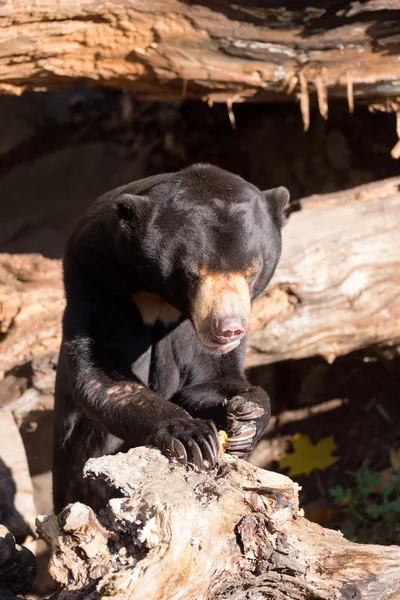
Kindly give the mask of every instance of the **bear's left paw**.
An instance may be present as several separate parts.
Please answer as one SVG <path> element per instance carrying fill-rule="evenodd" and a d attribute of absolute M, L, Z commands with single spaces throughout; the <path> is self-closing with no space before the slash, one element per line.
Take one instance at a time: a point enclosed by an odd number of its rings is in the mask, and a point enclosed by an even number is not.
<path fill-rule="evenodd" d="M 242 396 L 238 395 L 230 399 L 227 403 L 227 415 L 229 436 L 225 444 L 226 451 L 230 454 L 244 458 L 251 452 L 267 427 L 270 418 L 269 399 L 267 395 L 262 404 L 249 398 L 247 394 Z"/>
<path fill-rule="evenodd" d="M 215 426 L 212 422 L 199 419 L 194 419 L 188 416 L 187 418 L 176 418 L 163 421 L 158 424 L 148 440 L 150 444 L 160 449 L 164 455 L 185 465 L 191 463 L 200 470 L 208 468 L 213 469 L 217 465 L 219 444 L 217 431 Z"/>

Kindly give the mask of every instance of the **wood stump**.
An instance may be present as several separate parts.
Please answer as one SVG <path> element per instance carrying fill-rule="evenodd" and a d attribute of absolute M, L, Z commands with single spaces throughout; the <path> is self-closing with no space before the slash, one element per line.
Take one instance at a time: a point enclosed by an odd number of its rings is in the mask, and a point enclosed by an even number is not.
<path fill-rule="evenodd" d="M 259 469 L 243 461 L 225 455 L 221 457 L 219 468 L 210 473 L 199 473 L 169 462 L 158 450 L 142 447 L 114 456 L 106 456 L 88 461 L 85 470 L 87 477 L 104 480 L 115 492 L 115 496 L 98 516 L 88 507 L 80 503 L 68 505 L 59 516 L 38 518 L 38 532 L 51 548 L 50 573 L 62 587 L 56 600 L 71 598 L 95 600 L 112 597 L 118 600 L 252 600 L 264 598 L 282 600 L 389 599 L 400 599 L 400 548 L 355 544 L 344 539 L 341 534 L 309 522 L 303 516 L 298 504 L 298 486 L 285 476 Z"/>

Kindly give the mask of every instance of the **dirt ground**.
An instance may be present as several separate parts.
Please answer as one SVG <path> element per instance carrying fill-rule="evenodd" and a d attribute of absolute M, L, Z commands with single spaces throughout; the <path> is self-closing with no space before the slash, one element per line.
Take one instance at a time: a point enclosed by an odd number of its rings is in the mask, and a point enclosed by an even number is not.
<path fill-rule="evenodd" d="M 304 134 L 298 105 L 235 105 L 236 129 L 232 128 L 225 105 L 208 106 L 199 102 L 156 104 L 135 102 L 132 98 L 114 91 L 91 89 L 0 98 L 0 117 L 2 128 L 0 143 L 0 252 L 40 252 L 49 257 L 61 257 L 67 237 L 84 208 L 101 193 L 131 180 L 164 171 L 175 170 L 196 161 L 211 162 L 238 173 L 263 188 L 286 184 L 295 200 L 306 195 L 342 189 L 398 174 L 400 165 L 389 156 L 396 140 L 394 115 L 369 113 L 367 108 L 357 107 L 354 115 L 349 115 L 344 104 L 332 105 L 326 122 L 313 110 L 310 131 Z M 394 502 L 400 494 L 400 462 L 395 462 L 400 445 L 400 357 L 389 349 L 370 349 L 337 359 L 331 366 L 319 358 L 282 363 L 252 370 L 249 374 L 252 381 L 264 386 L 272 396 L 273 416 L 267 435 L 252 456 L 252 462 L 268 469 L 280 469 L 279 458 L 292 452 L 295 434 L 307 435 L 313 444 L 333 435 L 335 464 L 293 477 L 302 485 L 301 502 L 308 517 L 324 525 L 342 529 L 348 536 L 361 541 L 383 543 L 400 543 L 400 507 Z M 51 478 L 52 406 L 47 410 L 29 416 L 22 424 L 21 431 L 34 484 L 38 513 L 51 513 Z M 44 554 L 36 589 L 39 595 L 50 593 Z"/>

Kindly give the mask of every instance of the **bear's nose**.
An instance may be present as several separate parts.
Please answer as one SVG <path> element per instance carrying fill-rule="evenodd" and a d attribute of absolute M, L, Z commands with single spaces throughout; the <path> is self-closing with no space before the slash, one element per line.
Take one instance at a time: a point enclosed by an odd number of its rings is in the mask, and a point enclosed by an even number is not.
<path fill-rule="evenodd" d="M 237 338 L 241 336 L 245 333 L 246 326 L 245 319 L 238 317 L 224 317 L 219 319 L 215 319 L 213 324 L 214 326 L 214 333 L 219 337 L 232 339 L 233 338 Z"/>

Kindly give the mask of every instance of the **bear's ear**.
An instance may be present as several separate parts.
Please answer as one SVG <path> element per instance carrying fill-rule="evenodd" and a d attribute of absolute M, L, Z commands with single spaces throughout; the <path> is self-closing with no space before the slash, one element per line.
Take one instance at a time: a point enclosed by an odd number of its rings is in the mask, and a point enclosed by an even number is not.
<path fill-rule="evenodd" d="M 279 224 L 282 224 L 283 213 L 289 202 L 290 194 L 286 187 L 282 186 L 261 192 L 268 203 L 272 213 L 276 218 Z"/>
<path fill-rule="evenodd" d="M 149 202 L 146 197 L 133 195 L 132 194 L 124 193 L 117 197 L 114 202 L 114 207 L 119 220 L 123 227 L 132 227 L 137 225 L 146 215 Z"/>

